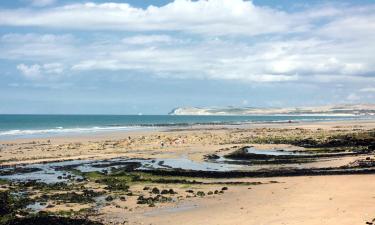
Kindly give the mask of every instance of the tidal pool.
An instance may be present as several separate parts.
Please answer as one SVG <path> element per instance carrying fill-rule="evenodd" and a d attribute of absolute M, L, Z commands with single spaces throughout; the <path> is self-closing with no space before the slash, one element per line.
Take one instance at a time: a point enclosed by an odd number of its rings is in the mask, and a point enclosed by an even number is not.
<path fill-rule="evenodd" d="M 47 183 L 68 182 L 72 179 L 79 179 L 83 177 L 75 175 L 68 170 L 73 169 L 83 172 L 102 172 L 106 171 L 110 173 L 113 168 L 117 169 L 129 166 L 131 164 L 139 163 L 139 166 L 133 170 L 146 170 L 169 169 L 177 169 L 197 171 L 226 171 L 239 170 L 243 166 L 237 165 L 233 165 L 217 162 L 198 162 L 191 160 L 186 157 L 182 157 L 180 158 L 156 159 L 142 159 L 118 158 L 107 160 L 76 160 L 39 164 L 33 164 L 22 166 L 18 166 L 15 168 L 27 168 L 30 170 L 17 170 L 13 167 L 1 168 L 0 171 L 8 171 L 14 170 L 14 173 L 0 176 L 0 179 L 5 179 L 15 181 L 37 181 Z"/>
<path fill-rule="evenodd" d="M 294 151 L 287 151 L 279 149 L 271 150 L 260 150 L 253 147 L 250 147 L 246 148 L 246 153 L 251 154 L 263 155 L 276 156 L 305 156 L 314 155 L 312 154 L 305 153 Z"/>

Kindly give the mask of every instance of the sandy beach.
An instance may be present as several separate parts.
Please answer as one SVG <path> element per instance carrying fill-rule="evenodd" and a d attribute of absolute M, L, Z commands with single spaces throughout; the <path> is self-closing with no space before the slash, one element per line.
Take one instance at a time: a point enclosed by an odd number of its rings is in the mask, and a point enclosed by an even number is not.
<path fill-rule="evenodd" d="M 237 174 L 238 178 L 226 177 L 214 178 L 215 174 L 190 177 L 178 169 L 176 177 L 170 172 L 163 175 L 151 173 L 121 175 L 111 178 L 113 183 L 131 178 L 126 188 L 111 188 L 108 179 L 102 182 L 106 175 L 94 172 L 81 175 L 84 179 L 64 190 L 49 187 L 48 191 L 36 188 L 29 189 L 31 198 L 37 199 L 44 193 L 50 196 L 42 210 L 50 213 L 69 212 L 78 217 L 86 217 L 104 224 L 278 224 L 365 224 L 375 219 L 375 176 L 366 170 L 363 174 L 350 174 L 334 175 L 336 170 L 320 176 L 298 173 L 290 173 L 289 168 L 294 166 L 305 171 L 330 168 L 337 169 L 358 168 L 353 166 L 366 160 L 372 163 L 373 152 L 350 153 L 338 145 L 333 149 L 343 155 L 304 162 L 268 165 L 249 166 L 249 171 L 272 171 L 267 177 L 248 177 Z M 16 168 L 22 165 L 75 160 L 102 160 L 107 163 L 115 163 L 107 160 L 122 157 L 133 159 L 181 159 L 201 163 L 206 162 L 209 156 L 224 157 L 246 146 L 251 146 L 261 151 L 267 151 L 278 149 L 297 152 L 316 151 L 327 152 L 326 148 L 307 148 L 286 142 L 299 139 L 326 141 L 327 137 L 358 134 L 375 131 L 375 121 L 370 120 L 354 121 L 307 122 L 293 123 L 276 123 L 228 126 L 198 126 L 155 131 L 118 132 L 76 136 L 0 141 L 0 164 L 2 168 Z M 87 201 L 82 203 L 68 202 L 60 202 L 61 193 L 82 192 L 82 186 L 86 190 L 94 190 L 94 193 L 104 193 L 105 203 L 98 207 L 97 202 Z M 293 176 L 278 176 L 272 174 L 279 170 L 287 172 Z M 8 190 L 17 186 L 4 182 L 0 189 Z M 162 190 L 166 190 L 164 195 L 160 195 Z M 87 210 L 95 207 L 95 212 Z M 53 198 L 59 193 L 60 198 Z"/>
<path fill-rule="evenodd" d="M 87 134 L 41 138 L 9 140 L 0 141 L 0 151 L 1 149 L 0 165 L 15 165 L 25 163 L 56 161 L 71 159 L 85 159 L 92 158 L 97 159 L 112 158 L 120 156 L 137 157 L 151 156 L 154 157 L 175 157 L 172 155 L 186 155 L 195 160 L 202 160 L 202 156 L 218 150 L 233 146 L 232 142 L 236 142 L 245 136 L 263 136 L 274 135 L 280 132 L 285 132 L 286 135 L 302 134 L 300 135 L 324 134 L 325 132 L 344 133 L 361 130 L 370 130 L 375 129 L 375 120 L 369 120 L 349 121 L 312 122 L 284 123 L 266 123 L 235 125 L 214 125 L 191 126 L 186 128 L 162 130 L 111 132 L 92 134 Z M 262 145 L 267 148 L 275 147 L 271 145 L 266 146 Z M 163 148 L 161 145 L 162 141 L 164 144 Z"/>

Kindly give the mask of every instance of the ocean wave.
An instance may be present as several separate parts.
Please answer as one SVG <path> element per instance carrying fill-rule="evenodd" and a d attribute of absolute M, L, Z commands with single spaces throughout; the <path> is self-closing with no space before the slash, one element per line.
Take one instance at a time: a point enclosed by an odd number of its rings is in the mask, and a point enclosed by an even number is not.
<path fill-rule="evenodd" d="M 142 127 L 140 126 L 127 126 L 105 127 L 98 127 L 94 126 L 96 127 L 80 128 L 68 128 L 58 127 L 50 129 L 31 129 L 21 130 L 17 129 L 4 131 L 0 131 L 0 136 L 21 136 L 36 135 L 51 134 L 55 134 L 76 133 L 92 133 L 106 131 L 119 131 L 124 130 L 122 131 L 131 130 L 142 129 Z"/>
<path fill-rule="evenodd" d="M 235 125 L 248 124 L 271 123 L 305 122 L 338 120 L 357 120 L 370 119 L 367 117 L 326 117 L 322 116 L 320 117 L 298 116 L 263 116 L 259 117 L 240 118 L 238 121 L 223 121 L 215 117 L 216 120 L 206 121 L 178 121 L 150 123 L 128 124 L 109 123 L 104 125 L 88 127 L 66 127 L 58 126 L 50 128 L 18 129 L 0 130 L 0 139 L 7 138 L 30 137 L 37 137 L 52 136 L 56 135 L 90 133 L 112 131 L 127 131 L 147 129 L 153 129 L 179 127 L 183 127 L 201 125 Z M 225 117 L 225 119 L 232 118 L 230 117 Z"/>

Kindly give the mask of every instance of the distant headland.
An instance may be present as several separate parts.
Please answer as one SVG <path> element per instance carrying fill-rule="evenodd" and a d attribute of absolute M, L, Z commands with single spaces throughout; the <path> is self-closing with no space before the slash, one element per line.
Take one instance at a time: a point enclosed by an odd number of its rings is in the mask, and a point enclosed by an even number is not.
<path fill-rule="evenodd" d="M 275 108 L 248 107 L 235 107 L 231 106 L 225 107 L 179 107 L 172 110 L 169 114 L 172 115 L 324 115 L 351 116 L 349 115 L 358 116 L 371 116 L 375 115 L 375 104 L 344 104 L 340 105 L 332 105 L 309 107 L 297 107 Z"/>

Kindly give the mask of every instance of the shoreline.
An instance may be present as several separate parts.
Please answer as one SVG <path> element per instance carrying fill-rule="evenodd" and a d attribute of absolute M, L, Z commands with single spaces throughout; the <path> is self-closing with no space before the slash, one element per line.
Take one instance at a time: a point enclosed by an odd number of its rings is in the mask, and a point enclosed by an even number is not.
<path fill-rule="evenodd" d="M 26 129 L 22 130 L 18 129 L 0 131 L 0 141 L 8 141 L 22 139 L 30 139 L 53 138 L 79 136 L 87 136 L 99 134 L 100 135 L 126 132 L 149 131 L 155 131 L 179 129 L 187 129 L 195 127 L 226 127 L 230 128 L 239 127 L 247 127 L 261 125 L 278 124 L 299 123 L 313 123 L 326 122 L 349 121 L 373 121 L 375 118 L 370 116 L 362 117 L 364 116 L 346 116 L 347 118 L 343 119 L 345 116 L 336 116 L 327 118 L 318 118 L 311 120 L 307 119 L 295 120 L 287 119 L 289 120 L 261 121 L 217 122 L 198 122 L 190 124 L 184 123 L 159 124 L 149 125 L 145 124 L 141 125 L 135 125 L 101 126 L 100 125 L 89 127 L 68 127 L 64 128 L 60 127 L 53 127 L 42 129 Z M 277 115 L 277 117 L 293 117 L 296 115 Z M 271 117 L 276 115 L 261 115 L 264 117 Z M 310 117 L 301 115 L 301 117 Z M 232 116 L 224 116 L 229 118 Z"/>
<path fill-rule="evenodd" d="M 121 131 L 90 134 L 86 134 L 52 137 L 31 138 L 11 140 L 0 140 L 0 151 L 2 146 L 13 145 L 21 147 L 26 147 L 26 151 L 19 150 L 15 153 L 10 151 L 5 153 L 3 149 L 0 158 L 0 165 L 12 165 L 32 163 L 38 163 L 79 159 L 109 159 L 124 156 L 142 156 L 146 153 L 163 149 L 163 153 L 156 154 L 156 157 L 173 157 L 173 154 L 182 154 L 181 151 L 188 150 L 193 147 L 205 151 L 211 151 L 220 149 L 226 146 L 218 143 L 228 132 L 239 131 L 251 132 L 258 129 L 302 129 L 315 130 L 319 129 L 328 130 L 337 130 L 341 128 L 348 130 L 359 129 L 375 129 L 375 120 L 350 121 L 344 120 L 342 121 L 323 121 L 292 123 L 266 123 L 252 124 L 230 125 L 198 125 L 185 128 L 175 128 L 156 130 L 128 131 Z M 211 132 L 218 136 L 215 141 L 217 143 L 206 143 L 202 144 L 197 138 L 190 140 L 194 143 L 177 144 L 166 146 L 160 149 L 160 142 L 157 137 L 173 138 L 175 139 L 182 135 L 193 136 L 203 136 L 199 138 L 211 138 L 206 132 Z M 127 139 L 135 142 L 125 146 L 124 149 L 100 149 L 100 146 L 111 141 L 127 141 Z M 39 143 L 43 149 L 46 144 L 51 145 L 51 149 L 55 154 L 50 153 L 46 150 L 38 151 L 38 147 L 32 146 Z M 88 145 L 97 145 L 98 150 L 84 148 L 80 151 L 76 145 L 89 146 Z M 200 161 L 203 159 L 203 154 L 193 155 L 190 158 Z M 150 136 L 154 138 L 148 145 L 143 139 Z M 57 152 L 55 148 L 66 148 Z M 31 157 L 25 157 L 26 154 Z M 7 160 L 12 158 L 12 161 Z"/>
<path fill-rule="evenodd" d="M 82 138 L 85 140 L 91 138 L 95 139 L 98 138 L 103 138 L 120 137 L 124 135 L 130 134 L 134 134 L 158 132 L 164 132 L 190 130 L 205 130 L 238 129 L 249 129 L 262 127 L 266 128 L 293 127 L 307 126 L 310 127 L 315 125 L 320 126 L 330 126 L 330 124 L 342 124 L 348 126 L 357 126 L 362 124 L 366 125 L 370 124 L 374 124 L 373 127 L 375 127 L 375 118 L 365 118 L 367 119 L 339 120 L 341 119 L 325 121 L 327 120 L 305 121 L 294 121 L 290 122 L 286 121 L 280 122 L 277 121 L 273 122 L 249 122 L 234 124 L 195 124 L 184 126 L 166 126 L 144 127 L 143 129 L 129 130 L 105 131 L 90 132 L 76 133 L 54 134 L 50 135 L 33 137 L 13 137 L 9 139 L 0 138 L 0 143 L 14 142 L 34 140 L 38 141 L 52 139 L 58 140 L 65 139 L 73 139 L 71 140 Z"/>

